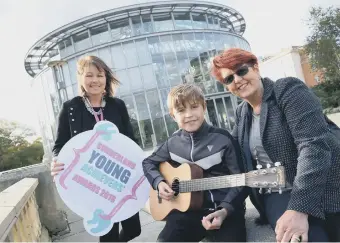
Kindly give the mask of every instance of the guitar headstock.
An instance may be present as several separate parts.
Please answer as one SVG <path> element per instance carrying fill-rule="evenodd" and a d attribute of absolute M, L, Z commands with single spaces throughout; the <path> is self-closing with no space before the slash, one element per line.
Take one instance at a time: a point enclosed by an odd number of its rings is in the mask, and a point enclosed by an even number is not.
<path fill-rule="evenodd" d="M 257 166 L 257 170 L 249 171 L 251 172 L 246 173 L 245 177 L 245 182 L 246 186 L 254 188 L 268 188 L 271 192 L 271 189 L 278 189 L 281 193 L 281 189 L 285 187 L 285 172 L 284 167 L 280 165 L 282 164 L 280 162 L 276 162 L 274 167 L 269 164 L 268 163 L 267 168 L 262 169 L 262 166 L 260 165 Z"/>

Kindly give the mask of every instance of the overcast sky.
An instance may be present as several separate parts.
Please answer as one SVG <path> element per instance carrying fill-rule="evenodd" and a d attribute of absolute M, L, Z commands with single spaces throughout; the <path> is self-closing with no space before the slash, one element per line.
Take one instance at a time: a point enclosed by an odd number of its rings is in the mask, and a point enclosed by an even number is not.
<path fill-rule="evenodd" d="M 95 13 L 121 6 L 152 1 L 123 0 L 124 4 L 120 4 L 113 0 L 60 0 L 56 1 L 46 0 L 0 0 L 0 31 L 1 35 L 0 50 L 0 65 L 1 69 L 0 84 L 0 117 L 21 122 L 37 128 L 38 122 L 35 108 L 31 96 L 35 95 L 29 90 L 31 79 L 24 69 L 24 57 L 28 50 L 36 41 L 55 29 L 70 22 Z M 215 0 L 214 2 L 225 4 L 239 11 L 245 19 L 247 27 L 244 36 L 249 42 L 253 52 L 258 56 L 279 52 L 282 48 L 286 48 L 293 45 L 303 45 L 309 32 L 306 23 L 310 6 L 321 6 L 326 7 L 340 4 L 340 0 L 260 0 L 256 1 L 244 0 Z"/>

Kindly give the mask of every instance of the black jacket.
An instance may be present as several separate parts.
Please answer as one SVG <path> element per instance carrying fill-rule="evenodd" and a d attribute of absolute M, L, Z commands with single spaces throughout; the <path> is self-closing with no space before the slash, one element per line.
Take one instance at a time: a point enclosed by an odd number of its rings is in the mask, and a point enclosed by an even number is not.
<path fill-rule="evenodd" d="M 323 114 L 321 105 L 318 99 L 301 80 L 291 77 L 278 80 L 274 82 L 266 78 L 263 81 L 264 90 L 260 118 L 260 133 L 263 146 L 271 161 L 284 164 L 287 180 L 293 187 L 289 204 L 287 209 L 299 211 L 322 219 L 326 213 L 340 212 L 340 139 L 336 137 L 340 129 L 328 121 Z M 249 131 L 252 120 L 252 111 L 248 103 L 242 102 L 236 112 L 236 124 L 232 134 L 238 141 L 245 156 L 247 171 L 255 169 L 253 163 L 249 146 Z M 252 193 L 251 198 L 253 202 L 261 212 L 261 201 L 256 193 Z"/>
<path fill-rule="evenodd" d="M 87 110 L 81 96 L 78 96 L 64 103 L 60 112 L 56 140 L 53 149 L 54 156 L 57 156 L 64 145 L 74 136 L 80 133 L 85 131 L 92 130 L 96 122 L 94 116 Z M 103 113 L 104 119 L 113 123 L 117 126 L 120 132 L 135 141 L 132 128 L 126 106 L 124 102 L 120 99 L 112 97 L 108 97 L 106 100 L 106 104 Z"/>
<path fill-rule="evenodd" d="M 200 129 L 193 133 L 189 133 L 183 130 L 179 130 L 175 133 L 151 155 L 143 161 L 143 165 L 144 173 L 150 184 L 156 189 L 159 183 L 164 179 L 159 171 L 159 164 L 166 161 L 177 167 L 183 163 L 194 163 L 202 168 L 204 172 L 204 177 L 208 177 L 242 173 L 244 170 L 239 146 L 228 131 L 218 128 L 213 127 L 204 122 Z M 207 191 L 204 193 L 206 202 L 214 207 L 223 207 L 227 209 L 228 213 L 232 213 L 235 209 L 244 210 L 244 201 L 247 196 L 247 190 L 243 187 L 236 187 Z"/>

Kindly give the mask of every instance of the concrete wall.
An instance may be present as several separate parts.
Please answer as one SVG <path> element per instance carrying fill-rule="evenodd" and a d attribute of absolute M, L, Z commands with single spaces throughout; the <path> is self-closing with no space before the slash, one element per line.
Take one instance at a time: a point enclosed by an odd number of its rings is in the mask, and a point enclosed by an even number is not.
<path fill-rule="evenodd" d="M 37 178 L 39 182 L 38 186 L 36 190 L 36 198 L 39 209 L 39 213 L 41 222 L 46 228 L 52 234 L 62 231 L 68 228 L 66 217 L 63 209 L 64 205 L 60 198 L 50 175 L 50 171 L 49 164 L 45 163 L 42 163 L 35 165 L 7 171 L 0 173 L 0 192 L 24 178 Z"/>
<path fill-rule="evenodd" d="M 0 192 L 0 242 L 50 242 L 51 240 L 47 231 L 41 223 L 38 211 L 38 206 L 36 202 L 35 191 L 39 181 L 35 178 L 26 178 Z"/>

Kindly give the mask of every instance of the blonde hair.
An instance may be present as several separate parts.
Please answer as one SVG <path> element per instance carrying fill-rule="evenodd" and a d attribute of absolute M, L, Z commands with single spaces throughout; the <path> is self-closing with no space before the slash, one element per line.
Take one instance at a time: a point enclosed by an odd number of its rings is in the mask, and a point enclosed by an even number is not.
<path fill-rule="evenodd" d="M 201 104 L 204 109 L 206 105 L 203 91 L 200 87 L 194 84 L 190 83 L 185 83 L 187 84 L 181 84 L 176 86 L 171 89 L 168 95 L 167 102 L 168 107 L 170 115 L 172 115 L 173 117 L 174 110 L 185 106 L 185 103 L 188 102 L 191 104 Z"/>
<path fill-rule="evenodd" d="M 115 78 L 113 73 L 112 71 L 103 60 L 95 56 L 85 56 L 78 60 L 77 65 L 77 72 L 78 84 L 79 92 L 82 96 L 86 95 L 86 92 L 84 88 L 81 83 L 81 76 L 84 72 L 85 68 L 91 66 L 89 65 L 94 65 L 99 71 L 103 71 L 105 73 L 106 81 L 105 92 L 105 96 L 113 97 L 115 89 L 119 86 L 120 82 Z"/>

